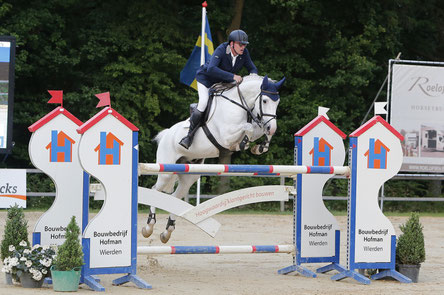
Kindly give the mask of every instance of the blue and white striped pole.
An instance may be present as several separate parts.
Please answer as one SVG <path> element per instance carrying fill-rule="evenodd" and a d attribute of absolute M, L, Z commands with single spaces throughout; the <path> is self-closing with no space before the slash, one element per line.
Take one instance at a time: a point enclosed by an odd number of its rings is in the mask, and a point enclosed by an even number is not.
<path fill-rule="evenodd" d="M 169 164 L 147 163 L 139 163 L 139 175 L 148 174 L 201 174 L 212 175 L 210 174 L 221 175 L 272 175 L 291 176 L 299 174 L 331 174 L 350 175 L 350 168 L 346 166 L 301 166 L 279 165 L 234 165 L 212 164 Z"/>
<path fill-rule="evenodd" d="M 137 248 L 137 253 L 140 254 L 247 254 L 274 253 L 294 253 L 295 249 L 294 245 L 247 245 L 243 246 L 141 246 Z"/>

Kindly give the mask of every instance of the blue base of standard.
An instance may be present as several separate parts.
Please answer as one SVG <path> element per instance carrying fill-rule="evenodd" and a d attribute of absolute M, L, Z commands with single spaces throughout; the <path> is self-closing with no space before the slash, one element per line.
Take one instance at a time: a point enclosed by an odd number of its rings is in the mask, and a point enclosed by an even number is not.
<path fill-rule="evenodd" d="M 341 265 L 337 263 L 331 263 L 331 264 L 321 267 L 316 270 L 317 273 L 325 273 L 332 270 L 337 270 L 338 272 L 342 272 L 346 271 L 346 268 Z"/>
<path fill-rule="evenodd" d="M 351 270 L 346 270 L 342 272 L 331 277 L 331 279 L 336 281 L 344 279 L 348 277 L 349 277 L 355 280 L 360 283 L 368 285 L 369 283 L 370 285 L 370 281 L 371 280 L 355 271 Z"/>
<path fill-rule="evenodd" d="M 134 283 L 137 287 L 144 289 L 152 289 L 152 286 L 146 282 L 136 275 L 130 274 L 129 274 L 122 277 L 115 279 L 112 283 L 117 286 L 120 285 L 130 282 Z M 92 289 L 92 290 L 97 291 L 105 291 L 105 288 L 99 283 L 100 281 L 97 277 L 92 275 L 89 275 L 82 278 L 81 283 L 84 283 Z"/>
<path fill-rule="evenodd" d="M 312 271 L 300 265 L 292 265 L 279 270 L 278 269 L 278 274 L 286 274 L 297 271 L 298 272 L 302 275 L 307 277 L 311 277 L 314 278 L 318 276 Z"/>
<path fill-rule="evenodd" d="M 397 280 L 402 283 L 412 283 L 412 280 L 409 278 L 400 273 L 393 269 L 388 269 L 380 272 L 371 276 L 371 279 L 375 280 L 380 279 L 386 277 L 391 277 Z"/>
<path fill-rule="evenodd" d="M 117 279 L 113 280 L 113 285 L 120 285 L 124 284 L 128 282 L 132 282 L 133 283 L 138 287 L 142 289 L 152 289 L 152 286 L 147 283 L 139 277 L 136 275 L 129 274 L 127 275 Z"/>

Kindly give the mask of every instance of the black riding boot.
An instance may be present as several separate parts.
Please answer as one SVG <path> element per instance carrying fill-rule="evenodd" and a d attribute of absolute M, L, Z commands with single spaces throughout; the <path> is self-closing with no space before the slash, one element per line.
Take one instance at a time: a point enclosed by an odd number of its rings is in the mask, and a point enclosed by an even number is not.
<path fill-rule="evenodd" d="M 179 143 L 182 146 L 187 149 L 189 148 L 192 143 L 194 136 L 198 126 L 200 125 L 201 117 L 202 119 L 203 112 L 200 112 L 197 108 L 193 110 L 193 111 L 190 118 L 190 125 L 188 133 L 188 135 L 183 138 L 182 139 Z"/>

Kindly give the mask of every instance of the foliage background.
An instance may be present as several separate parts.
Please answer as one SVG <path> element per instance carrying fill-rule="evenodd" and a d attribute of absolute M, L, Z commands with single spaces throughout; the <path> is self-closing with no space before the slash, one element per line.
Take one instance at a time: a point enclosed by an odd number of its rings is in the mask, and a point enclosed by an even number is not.
<path fill-rule="evenodd" d="M 179 82 L 179 74 L 193 48 L 200 30 L 201 12 L 201 1 L 143 0 L 124 1 L 38 0 L 0 0 L 0 35 L 14 35 L 17 39 L 13 151 L 1 164 L 5 167 L 32 167 L 27 148 L 30 136 L 27 127 L 52 110 L 55 106 L 46 104 L 49 99 L 48 89 L 64 89 L 64 106 L 81 120 L 86 121 L 97 112 L 94 94 L 110 90 L 113 107 L 139 128 L 140 162 L 155 162 L 156 145 L 151 140 L 159 131 L 188 116 L 188 104 L 197 101 L 197 92 Z M 247 152 L 233 154 L 232 163 L 293 164 L 293 134 L 311 120 L 317 113 L 317 106 L 330 107 L 329 118 L 347 134 L 359 127 L 387 73 L 388 60 L 402 51 L 402 59 L 443 61 L 444 2 L 436 0 L 425 1 L 411 0 L 372 1 L 356 0 L 209 0 L 208 16 L 215 46 L 224 41 L 230 29 L 238 25 L 249 34 L 249 50 L 260 74 L 276 79 L 287 78 L 278 112 L 278 129 L 268 153 L 256 158 Z M 406 195 L 428 196 L 427 183 L 410 181 L 400 185 L 396 181 L 386 190 L 400 196 L 407 187 Z M 32 175 L 30 187 L 39 185 L 49 189 L 54 185 L 48 180 L 43 181 Z M 218 180 L 204 178 L 204 188 L 209 194 L 217 185 Z M 235 179 L 231 181 L 231 187 L 239 187 L 258 180 Z M 344 184 L 329 186 L 333 190 L 343 191 Z M 155 180 L 142 178 L 143 185 L 150 185 Z M 385 88 L 379 100 L 385 100 Z M 266 184 L 275 180 L 260 180 Z"/>

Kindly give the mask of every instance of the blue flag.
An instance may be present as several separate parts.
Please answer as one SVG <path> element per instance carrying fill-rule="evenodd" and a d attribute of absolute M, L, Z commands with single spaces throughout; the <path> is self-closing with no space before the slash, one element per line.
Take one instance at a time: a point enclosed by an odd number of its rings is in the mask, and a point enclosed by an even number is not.
<path fill-rule="evenodd" d="M 197 83 L 195 79 L 196 73 L 200 66 L 201 52 L 201 34 L 200 34 L 195 46 L 185 66 L 180 74 L 180 82 L 181 82 L 197 90 Z M 214 51 L 213 43 L 209 25 L 206 15 L 205 34 L 205 62 L 209 60 Z"/>

